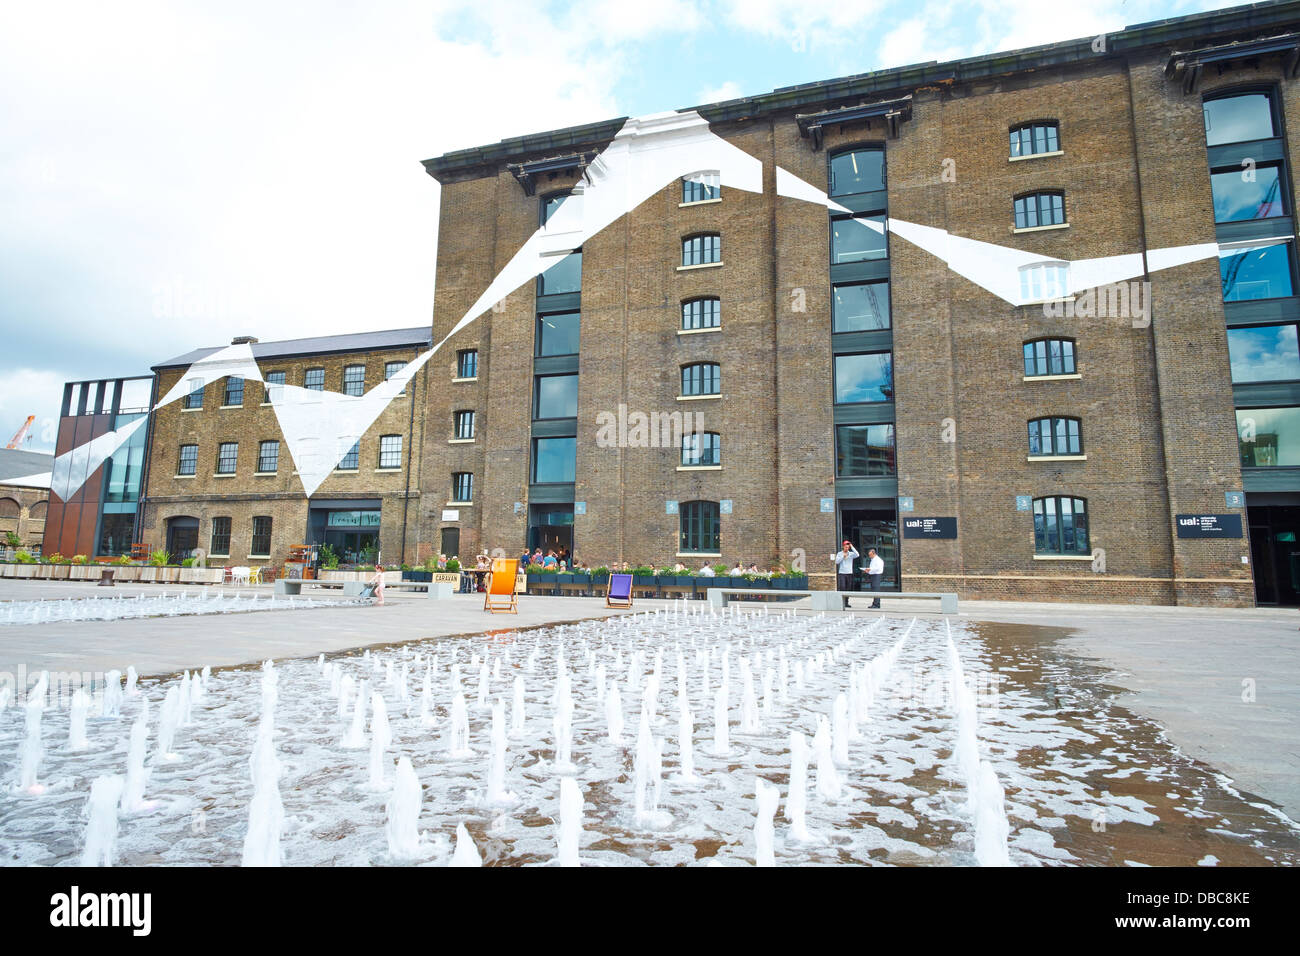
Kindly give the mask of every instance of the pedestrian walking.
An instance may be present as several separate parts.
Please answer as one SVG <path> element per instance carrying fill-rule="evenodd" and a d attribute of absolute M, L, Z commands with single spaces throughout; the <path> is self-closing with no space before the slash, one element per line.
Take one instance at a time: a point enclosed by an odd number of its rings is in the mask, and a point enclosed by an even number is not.
<path fill-rule="evenodd" d="M 853 562 L 860 556 L 849 540 L 845 540 L 842 545 L 842 550 L 830 556 L 837 569 L 837 590 L 843 592 L 853 591 Z M 851 608 L 847 594 L 843 598 L 843 607 L 846 609 Z"/>

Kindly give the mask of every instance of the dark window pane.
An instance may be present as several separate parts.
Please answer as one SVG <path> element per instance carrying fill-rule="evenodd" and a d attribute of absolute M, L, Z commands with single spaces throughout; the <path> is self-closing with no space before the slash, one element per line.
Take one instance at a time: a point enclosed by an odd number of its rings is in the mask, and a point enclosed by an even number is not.
<path fill-rule="evenodd" d="M 283 395 L 283 386 L 285 383 L 285 371 L 274 371 L 266 374 L 264 381 L 264 401 L 268 403 L 273 403 L 280 399 Z"/>
<path fill-rule="evenodd" d="M 204 385 L 203 379 L 196 378 L 190 381 L 190 389 L 185 398 L 184 407 L 188 409 L 200 409 L 203 407 Z"/>
<path fill-rule="evenodd" d="M 717 502 L 703 501 L 683 502 L 679 507 L 680 535 L 680 550 L 684 552 L 699 553 L 718 553 L 720 549 L 720 510 Z"/>
<path fill-rule="evenodd" d="M 540 376 L 536 377 L 535 419 L 545 419 L 577 417 L 578 375 L 561 375 L 559 376 Z"/>
<path fill-rule="evenodd" d="M 692 300 L 682 304 L 682 329 L 714 328 L 720 326 L 720 300 L 716 298 L 705 298 Z"/>
<path fill-rule="evenodd" d="M 1268 408 L 1238 409 L 1236 413 L 1242 467 L 1300 466 L 1300 407 Z"/>
<path fill-rule="evenodd" d="M 223 405 L 230 406 L 242 406 L 243 402 L 244 380 L 241 376 L 231 376 L 226 379 L 225 391 Z"/>
<path fill-rule="evenodd" d="M 236 472 L 238 443 L 220 443 L 219 448 L 217 466 L 216 470 L 218 474 L 228 474 Z"/>
<path fill-rule="evenodd" d="M 833 218 L 831 222 L 832 240 L 831 245 L 832 263 L 837 263 L 872 260 L 886 258 L 888 254 L 884 225 L 885 219 L 884 213 L 852 217 L 844 216 Z M 867 222 L 876 224 L 878 228 L 872 228 Z"/>
<path fill-rule="evenodd" d="M 272 518 L 268 516 L 253 517 L 253 530 L 250 556 L 269 556 L 271 544 Z"/>
<path fill-rule="evenodd" d="M 892 376 L 892 352 L 835 355 L 835 403 L 881 402 L 893 400 Z"/>
<path fill-rule="evenodd" d="M 572 437 L 534 439 L 533 472 L 533 483 L 567 483 L 575 481 L 576 471 L 576 438 Z"/>
<path fill-rule="evenodd" d="M 359 470 L 359 440 L 350 449 L 339 462 L 336 467 L 340 470 Z"/>
<path fill-rule="evenodd" d="M 306 370 L 304 378 L 304 387 L 311 390 L 323 391 L 324 387 L 324 369 L 320 368 Z"/>
<path fill-rule="evenodd" d="M 1289 324 L 1246 328 L 1230 328 L 1227 332 L 1232 378 L 1233 383 L 1300 380 L 1300 352 L 1297 345 L 1297 326 Z"/>
<path fill-rule="evenodd" d="M 580 292 L 581 278 L 582 254 L 580 250 L 563 257 L 539 276 L 538 294 L 545 295 Z"/>
<path fill-rule="evenodd" d="M 192 475 L 196 474 L 197 464 L 197 452 L 198 446 L 193 444 L 180 446 L 177 474 L 184 475 Z"/>
<path fill-rule="evenodd" d="M 455 415 L 455 437 L 458 439 L 470 439 L 474 438 L 475 414 L 473 411 L 458 411 Z"/>
<path fill-rule="evenodd" d="M 1207 146 L 1271 138 L 1277 135 L 1271 104 L 1271 97 L 1265 93 L 1251 93 L 1209 100 L 1204 103 L 1204 115 Z"/>
<path fill-rule="evenodd" d="M 457 374 L 457 378 L 475 378 L 477 374 L 477 350 L 463 350 L 458 353 Z"/>
<path fill-rule="evenodd" d="M 468 502 L 473 500 L 473 473 L 453 473 L 453 479 L 452 500 L 458 502 Z"/>
<path fill-rule="evenodd" d="M 364 394 L 365 365 L 349 365 L 344 368 L 343 383 L 343 392 L 348 395 L 359 396 Z"/>
<path fill-rule="evenodd" d="M 693 433 L 683 436 L 681 464 L 685 466 L 716 466 L 721 464 L 720 455 L 720 437 L 718 433 L 709 432 L 705 433 Z"/>
<path fill-rule="evenodd" d="M 895 475 L 895 451 L 894 426 L 890 424 L 850 425 L 837 426 L 836 433 L 837 477 L 867 477 L 890 476 Z"/>
<path fill-rule="evenodd" d="M 537 321 L 537 332 L 536 355 L 543 356 L 578 354 L 579 348 L 580 313 L 576 312 L 539 315 Z"/>
<path fill-rule="evenodd" d="M 257 471 L 265 473 L 276 472 L 278 468 L 279 441 L 274 440 L 260 442 Z"/>
<path fill-rule="evenodd" d="M 683 367 L 682 372 L 682 395 L 697 395 L 720 394 L 720 366 L 714 363 L 699 363 Z"/>
<path fill-rule="evenodd" d="M 715 233 L 685 238 L 682 245 L 682 265 L 687 266 L 721 262 L 720 241 L 720 236 Z"/>
<path fill-rule="evenodd" d="M 1292 244 L 1288 241 L 1264 246 L 1247 247 L 1220 257 L 1221 278 L 1224 301 L 1238 301 L 1286 297 L 1293 294 L 1293 269 L 1291 259 Z"/>
<path fill-rule="evenodd" d="M 833 155 L 830 160 L 830 196 L 846 195 L 885 189 L 884 174 L 884 151 L 879 149 L 860 149 Z"/>
<path fill-rule="evenodd" d="M 224 556 L 229 554 L 231 531 L 231 517 L 213 517 L 212 522 L 212 528 L 210 546 L 210 554 L 214 556 Z"/>
<path fill-rule="evenodd" d="M 833 332 L 843 332 L 888 329 L 890 325 L 890 284 L 886 281 L 851 285 L 836 286 L 833 290 Z"/>
<path fill-rule="evenodd" d="M 378 468 L 401 468 L 402 436 L 398 435 L 381 436 L 380 443 L 380 450 Z"/>

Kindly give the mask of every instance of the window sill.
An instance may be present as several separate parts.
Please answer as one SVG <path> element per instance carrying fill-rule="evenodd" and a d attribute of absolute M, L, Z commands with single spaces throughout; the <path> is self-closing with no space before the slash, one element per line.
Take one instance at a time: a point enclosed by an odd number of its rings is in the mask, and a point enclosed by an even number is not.
<path fill-rule="evenodd" d="M 1034 554 L 1034 560 L 1051 561 L 1086 561 L 1090 562 L 1094 560 L 1093 555 L 1052 555 Z"/>
<path fill-rule="evenodd" d="M 720 552 L 676 552 L 675 557 L 705 558 L 719 558 L 722 556 Z"/>
<path fill-rule="evenodd" d="M 716 262 L 705 263 L 690 265 L 679 265 L 675 270 L 681 272 L 720 267 L 724 264 L 721 260 Z"/>
<path fill-rule="evenodd" d="M 1079 455 L 1051 455 L 1027 456 L 1027 462 L 1033 462 L 1073 461 L 1087 461 L 1087 454 Z"/>
<path fill-rule="evenodd" d="M 1018 156 L 1010 156 L 1008 162 L 1015 162 L 1043 158 L 1065 155 L 1062 150 L 1056 150 L 1038 153 L 1034 153 Z"/>
<path fill-rule="evenodd" d="M 245 406 L 241 403 L 236 405 L 224 405 L 218 406 L 218 410 L 233 409 L 241 409 Z"/>
<path fill-rule="evenodd" d="M 237 474 L 232 472 L 233 473 L 214 473 L 211 477 L 221 479 L 228 478 L 235 478 Z"/>
<path fill-rule="evenodd" d="M 1012 227 L 1012 234 L 1030 233 L 1048 231 L 1067 229 L 1070 227 L 1070 223 L 1063 223 L 1053 224 L 1031 227 Z"/>
<path fill-rule="evenodd" d="M 452 381 L 453 383 L 468 382 L 472 382 L 477 381 L 478 377 L 474 376 L 475 377 L 453 377 Z"/>
<path fill-rule="evenodd" d="M 722 471 L 722 465 L 697 465 L 693 466 L 687 465 L 680 465 L 676 467 L 676 471 Z"/>
<path fill-rule="evenodd" d="M 721 399 L 721 393 L 713 393 L 715 394 L 697 395 L 678 395 L 676 398 L 677 401 L 693 401 L 700 400 Z"/>
<path fill-rule="evenodd" d="M 378 468 L 374 469 L 374 473 L 391 473 L 389 474 L 399 473 L 403 470 L 401 466 L 390 468 Z"/>
<path fill-rule="evenodd" d="M 708 199 L 688 202 L 678 202 L 678 208 L 682 208 L 721 203 L 722 199 L 721 197 L 717 197 Z"/>
<path fill-rule="evenodd" d="M 1070 303 L 1076 301 L 1075 295 L 1068 295 L 1066 296 L 1029 300 L 1017 303 L 1017 307 L 1044 306 L 1042 305 Z"/>
<path fill-rule="evenodd" d="M 247 558 L 252 559 L 269 560 L 271 555 L 267 554 L 249 554 Z"/>
<path fill-rule="evenodd" d="M 178 474 L 173 476 L 176 479 L 193 479 L 197 477 L 196 474 Z"/>
<path fill-rule="evenodd" d="M 336 468 L 333 473 L 340 474 L 355 474 L 359 473 L 359 468 Z"/>
<path fill-rule="evenodd" d="M 268 401 L 264 401 L 259 403 L 259 407 L 272 407 L 274 403 Z"/>
<path fill-rule="evenodd" d="M 1070 374 L 1044 375 L 1028 376 L 1024 376 L 1022 380 L 1026 382 L 1041 381 L 1051 381 L 1078 380 L 1082 378 L 1081 374 L 1076 373 Z"/>
<path fill-rule="evenodd" d="M 278 471 L 266 472 L 254 472 L 254 477 L 273 477 L 278 475 Z"/>
<path fill-rule="evenodd" d="M 473 505 L 473 501 L 448 501 L 446 504 L 447 507 L 469 507 Z"/>
<path fill-rule="evenodd" d="M 476 439 L 472 438 L 454 438 L 448 440 L 448 444 L 468 444 L 475 443 Z"/>
<path fill-rule="evenodd" d="M 202 406 L 197 407 L 182 407 L 181 412 L 198 412 L 203 410 Z"/>
<path fill-rule="evenodd" d="M 228 552 L 219 554 L 217 553 L 211 553 L 208 555 L 208 559 L 230 559 L 230 555 Z"/>
<path fill-rule="evenodd" d="M 680 329 L 676 332 L 678 336 L 714 332 L 721 332 L 721 326 L 717 326 L 694 329 Z"/>

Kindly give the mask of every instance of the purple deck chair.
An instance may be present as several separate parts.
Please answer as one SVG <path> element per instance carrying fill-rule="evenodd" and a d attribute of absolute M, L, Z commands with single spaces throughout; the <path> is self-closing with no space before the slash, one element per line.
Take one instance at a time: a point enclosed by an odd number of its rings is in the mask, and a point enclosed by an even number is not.
<path fill-rule="evenodd" d="M 610 574 L 606 602 L 607 607 L 624 608 L 631 608 L 633 604 L 632 593 L 632 586 L 633 576 L 629 574 Z"/>

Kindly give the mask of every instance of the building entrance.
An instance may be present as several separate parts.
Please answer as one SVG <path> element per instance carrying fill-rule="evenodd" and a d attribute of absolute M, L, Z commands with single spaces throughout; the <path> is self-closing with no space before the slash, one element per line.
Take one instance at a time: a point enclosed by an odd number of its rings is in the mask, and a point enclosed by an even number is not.
<path fill-rule="evenodd" d="M 544 556 L 551 551 L 559 552 L 563 548 L 570 557 L 570 562 L 574 553 L 573 526 L 574 517 L 572 504 L 548 504 L 544 505 L 530 505 L 529 516 L 528 546 L 530 551 L 540 548 Z"/>
<path fill-rule="evenodd" d="M 1248 516 L 1257 603 L 1263 605 L 1292 606 L 1300 605 L 1300 505 L 1252 505 L 1248 506 Z"/>
<path fill-rule="evenodd" d="M 173 562 L 178 562 L 193 556 L 193 552 L 198 546 L 198 538 L 199 522 L 197 517 L 179 516 L 167 519 L 167 538 L 166 548 Z"/>
<path fill-rule="evenodd" d="M 859 590 L 870 589 L 864 570 L 868 562 L 868 550 L 874 548 L 884 561 L 884 572 L 881 581 L 882 590 L 898 591 L 899 587 L 899 558 L 896 508 L 892 499 L 859 499 L 840 501 L 841 535 L 836 544 L 848 539 L 862 557 L 855 565 L 854 585 Z"/>

